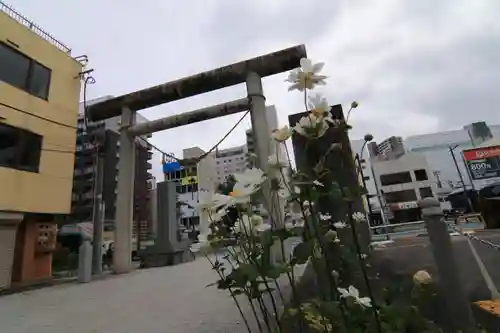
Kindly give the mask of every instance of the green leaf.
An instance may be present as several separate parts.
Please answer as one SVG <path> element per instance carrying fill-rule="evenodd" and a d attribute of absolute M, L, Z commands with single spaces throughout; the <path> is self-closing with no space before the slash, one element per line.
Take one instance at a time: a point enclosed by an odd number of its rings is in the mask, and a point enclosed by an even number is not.
<path fill-rule="evenodd" d="M 306 241 L 308 242 L 304 242 L 300 243 L 294 248 L 293 253 L 294 258 L 297 264 L 303 264 L 307 262 L 309 258 L 312 254 L 313 248 L 313 243 L 310 241 Z"/>
<path fill-rule="evenodd" d="M 246 263 L 247 264 L 242 264 L 237 268 L 247 277 L 248 281 L 255 282 L 257 279 L 260 275 L 258 270 L 256 266 L 252 264 Z"/>
<path fill-rule="evenodd" d="M 341 188 L 337 182 L 333 182 L 330 187 L 329 191 L 329 195 L 332 199 L 337 200 L 342 197 L 342 193 Z"/>
<path fill-rule="evenodd" d="M 283 274 L 289 272 L 289 268 L 283 265 L 277 265 L 270 267 L 270 269 L 266 272 L 266 276 L 272 279 L 276 279 L 280 277 Z"/>
<path fill-rule="evenodd" d="M 353 195 L 352 191 L 350 187 L 343 187 L 342 189 L 344 200 L 348 201 L 352 201 L 353 197 Z"/>
<path fill-rule="evenodd" d="M 269 247 L 274 243 L 273 236 L 272 238 L 273 234 L 272 232 L 263 232 L 260 236 L 260 241 L 262 245 L 264 248 Z"/>
<path fill-rule="evenodd" d="M 233 289 L 232 292 L 233 295 L 235 296 L 243 294 L 245 292 L 241 289 Z"/>
<path fill-rule="evenodd" d="M 293 233 L 288 230 L 284 228 L 280 229 L 276 229 L 272 231 L 272 235 L 279 237 L 277 238 L 283 241 L 293 236 Z"/>

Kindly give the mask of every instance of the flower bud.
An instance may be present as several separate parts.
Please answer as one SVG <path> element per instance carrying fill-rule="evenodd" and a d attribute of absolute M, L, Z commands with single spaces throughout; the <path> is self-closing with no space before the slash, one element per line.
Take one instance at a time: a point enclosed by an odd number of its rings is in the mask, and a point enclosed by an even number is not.
<path fill-rule="evenodd" d="M 353 101 L 351 104 L 351 108 L 353 108 L 353 109 L 358 107 L 358 105 L 359 105 L 357 101 Z"/>
<path fill-rule="evenodd" d="M 417 271 L 413 276 L 413 280 L 415 284 L 420 285 L 424 285 L 429 284 L 432 282 L 432 278 L 430 274 L 427 271 L 423 270 L 419 270 L 421 271 Z"/>
<path fill-rule="evenodd" d="M 328 232 L 326 232 L 325 237 L 324 235 L 326 241 L 331 242 L 335 241 L 338 237 L 338 235 L 336 231 L 332 230 L 328 230 Z"/>

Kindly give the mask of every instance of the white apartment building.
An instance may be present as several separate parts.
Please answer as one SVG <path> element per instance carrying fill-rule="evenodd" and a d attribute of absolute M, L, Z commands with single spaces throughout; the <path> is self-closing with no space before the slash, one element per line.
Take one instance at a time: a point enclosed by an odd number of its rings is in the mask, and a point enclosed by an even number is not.
<path fill-rule="evenodd" d="M 241 146 L 218 150 L 216 152 L 216 184 L 224 183 L 227 178 L 231 175 L 235 173 L 241 173 L 246 169 L 247 165 L 247 153 L 248 153 L 246 144 Z"/>
<path fill-rule="evenodd" d="M 429 165 L 431 179 L 437 184 L 444 188 L 457 188 L 461 187 L 459 175 L 449 148 L 457 146 L 453 151 L 465 184 L 470 186 L 471 182 L 468 172 L 463 162 L 462 155 L 463 150 L 470 149 L 477 145 L 481 146 L 481 140 L 486 138 L 477 135 L 474 130 L 474 124 L 464 126 L 464 129 L 425 134 L 407 137 L 404 141 L 404 145 L 408 152 L 418 153 L 425 156 Z M 500 125 L 490 125 L 489 129 L 493 138 L 500 138 Z M 477 190 L 494 180 L 486 180 L 484 181 L 473 181 Z"/>
<path fill-rule="evenodd" d="M 216 162 L 215 153 L 209 154 L 196 164 L 196 159 L 205 154 L 205 151 L 198 147 L 183 149 L 183 159 L 186 163 L 179 169 L 167 172 L 164 172 L 165 180 L 170 180 L 178 182 L 177 192 L 179 196 L 178 199 L 182 204 L 180 208 L 181 210 L 181 223 L 188 229 L 197 229 L 197 230 L 208 227 L 200 224 L 203 219 L 198 211 L 197 206 L 199 199 L 200 191 L 215 192 L 215 186 L 217 177 L 216 170 Z M 188 162 L 192 159 L 192 163 Z"/>
<path fill-rule="evenodd" d="M 417 221 L 421 219 L 420 212 L 417 202 L 423 198 L 435 196 L 436 183 L 431 179 L 431 172 L 425 156 L 415 153 L 407 153 L 396 159 L 388 160 L 382 160 L 375 158 L 371 159 L 371 164 L 384 206 L 388 207 L 391 213 L 389 217 L 393 221 L 400 223 L 404 222 Z"/>

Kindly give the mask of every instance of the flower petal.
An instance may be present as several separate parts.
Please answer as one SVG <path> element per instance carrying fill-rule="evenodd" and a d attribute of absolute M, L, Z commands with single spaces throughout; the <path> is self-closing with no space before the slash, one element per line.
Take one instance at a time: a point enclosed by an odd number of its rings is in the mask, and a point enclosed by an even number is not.
<path fill-rule="evenodd" d="M 306 58 L 302 58 L 300 61 L 300 65 L 303 71 L 306 72 L 311 72 L 312 74 L 313 68 L 312 62 L 310 59 Z"/>
<path fill-rule="evenodd" d="M 317 63 L 312 66 L 312 70 L 311 72 L 315 74 L 319 73 L 323 68 L 324 67 L 324 63 L 322 62 L 318 62 L 320 63 Z"/>

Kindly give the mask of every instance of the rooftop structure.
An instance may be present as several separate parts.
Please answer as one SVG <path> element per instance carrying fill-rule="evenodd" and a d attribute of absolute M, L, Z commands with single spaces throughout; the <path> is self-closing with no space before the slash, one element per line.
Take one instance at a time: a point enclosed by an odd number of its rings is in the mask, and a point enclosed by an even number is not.
<path fill-rule="evenodd" d="M 67 46 L 55 38 L 50 34 L 39 27 L 37 24 L 30 20 L 25 16 L 21 14 L 14 9 L 12 7 L 1 1 L 0 2 L 0 11 L 6 14 L 10 17 L 15 20 L 19 23 L 27 27 L 40 37 L 52 44 L 62 51 L 68 54 L 71 54 L 71 49 Z"/>

